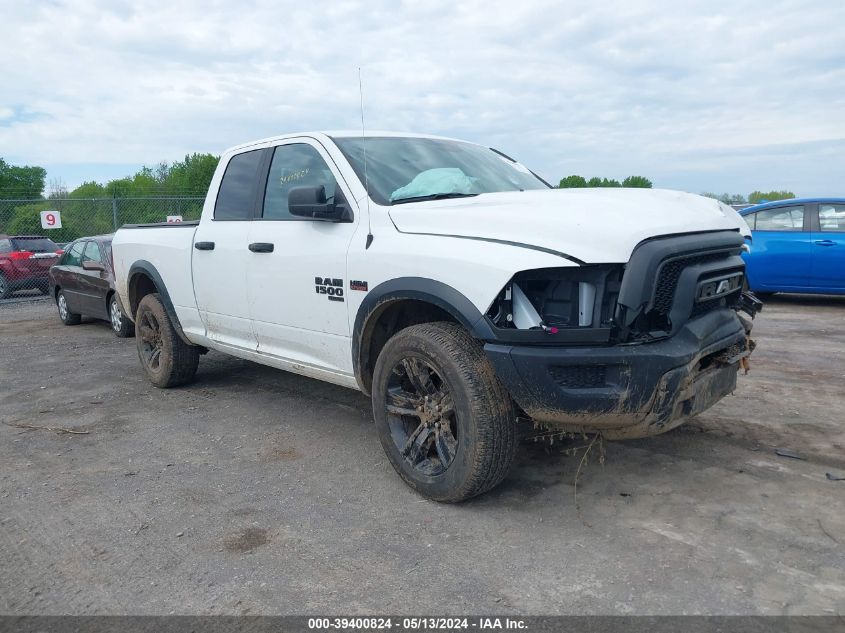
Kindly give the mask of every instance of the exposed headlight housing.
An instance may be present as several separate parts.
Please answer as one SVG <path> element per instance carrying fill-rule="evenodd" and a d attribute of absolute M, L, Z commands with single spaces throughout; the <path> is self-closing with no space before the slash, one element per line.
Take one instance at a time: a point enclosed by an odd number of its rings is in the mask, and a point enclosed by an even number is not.
<path fill-rule="evenodd" d="M 572 334 L 585 330 L 610 329 L 623 272 L 623 265 L 586 265 L 585 266 L 528 270 L 516 274 L 501 291 L 488 310 L 487 316 L 497 329 L 515 331 L 544 331 L 551 334 Z"/>

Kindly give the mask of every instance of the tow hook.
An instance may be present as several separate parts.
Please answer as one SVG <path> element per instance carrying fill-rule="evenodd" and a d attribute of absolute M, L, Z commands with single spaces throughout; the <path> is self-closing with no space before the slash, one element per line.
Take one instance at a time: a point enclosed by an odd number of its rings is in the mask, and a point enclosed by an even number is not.
<path fill-rule="evenodd" d="M 737 309 L 747 313 L 751 318 L 753 320 L 757 313 L 763 309 L 763 302 L 750 292 L 745 291 L 741 293 Z"/>

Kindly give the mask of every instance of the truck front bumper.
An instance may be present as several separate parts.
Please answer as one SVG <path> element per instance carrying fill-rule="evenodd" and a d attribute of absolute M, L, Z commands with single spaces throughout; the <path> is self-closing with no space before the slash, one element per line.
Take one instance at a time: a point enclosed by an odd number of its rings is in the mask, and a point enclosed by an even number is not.
<path fill-rule="evenodd" d="M 600 432 L 609 439 L 636 438 L 662 433 L 678 425 L 686 418 L 704 411 L 735 389 L 740 360 L 749 354 L 745 327 L 733 310 L 722 308 L 690 321 L 673 337 L 656 342 L 599 347 L 516 346 L 487 343 L 484 348 L 501 381 L 524 412 L 533 419 L 551 428 L 574 432 Z"/>

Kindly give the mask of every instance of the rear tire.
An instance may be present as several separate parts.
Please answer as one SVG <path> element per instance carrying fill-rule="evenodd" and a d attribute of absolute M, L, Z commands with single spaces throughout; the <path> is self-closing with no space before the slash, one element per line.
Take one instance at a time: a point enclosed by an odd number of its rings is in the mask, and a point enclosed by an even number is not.
<path fill-rule="evenodd" d="M 109 318 L 112 329 L 118 338 L 125 338 L 134 336 L 135 328 L 133 324 L 120 308 L 116 295 L 112 295 L 109 299 Z"/>
<path fill-rule="evenodd" d="M 63 323 L 68 326 L 78 325 L 81 321 L 81 315 L 70 311 L 68 307 L 66 298 L 64 292 L 60 290 L 57 295 L 56 300 L 60 318 Z"/>
<path fill-rule="evenodd" d="M 437 322 L 410 326 L 389 339 L 378 357 L 374 371 L 372 400 L 377 433 L 390 462 L 405 482 L 424 497 L 443 502 L 458 502 L 489 491 L 503 480 L 511 465 L 518 446 L 516 415 L 509 395 L 499 382 L 479 343 L 456 323 Z"/>
<path fill-rule="evenodd" d="M 153 293 L 145 296 L 141 299 L 136 313 L 137 347 L 140 361 L 151 383 L 160 388 L 168 388 L 183 385 L 192 381 L 196 372 L 200 355 L 198 347 L 183 342 L 173 325 L 159 294 Z"/>

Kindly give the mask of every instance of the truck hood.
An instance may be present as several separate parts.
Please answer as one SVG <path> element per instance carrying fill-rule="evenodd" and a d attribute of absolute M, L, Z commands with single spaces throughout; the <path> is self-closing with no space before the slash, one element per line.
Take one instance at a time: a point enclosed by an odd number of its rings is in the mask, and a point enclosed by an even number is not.
<path fill-rule="evenodd" d="M 743 235 L 751 236 L 747 224 L 732 208 L 713 199 L 673 190 L 596 188 L 592 189 L 558 189 L 480 194 L 474 197 L 407 203 L 390 207 L 389 215 L 396 228 L 403 233 L 437 235 L 504 242 L 556 252 L 583 263 L 623 263 L 628 261 L 635 246 L 644 239 L 662 235 L 723 230 L 739 230 Z"/>

